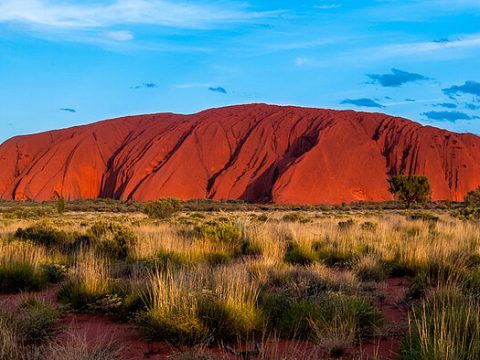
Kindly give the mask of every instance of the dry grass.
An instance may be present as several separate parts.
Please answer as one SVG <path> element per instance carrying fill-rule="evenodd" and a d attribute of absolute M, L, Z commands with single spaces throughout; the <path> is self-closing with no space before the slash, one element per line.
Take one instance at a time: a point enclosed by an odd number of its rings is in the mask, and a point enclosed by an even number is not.
<path fill-rule="evenodd" d="M 477 339 L 470 334 L 477 332 L 479 303 L 473 299 L 474 276 L 478 276 L 480 259 L 480 224 L 472 221 L 461 221 L 438 211 L 438 222 L 418 215 L 413 220 L 408 213 L 388 212 L 371 213 L 353 212 L 304 212 L 299 215 L 279 211 L 266 214 L 245 212 L 223 213 L 182 213 L 169 222 L 151 221 L 140 215 L 128 216 L 102 215 L 102 221 L 119 224 L 132 230 L 139 240 L 129 245 L 128 258 L 105 260 L 95 243 L 76 252 L 58 255 L 50 249 L 11 239 L 17 227 L 28 227 L 38 221 L 3 219 L 0 223 L 0 277 L 3 269 L 25 264 L 41 275 L 42 265 L 60 261 L 68 265 L 69 275 L 58 295 L 61 300 L 79 310 L 114 296 L 129 318 L 138 320 L 148 336 L 173 342 L 202 343 L 208 339 L 215 341 L 246 341 L 260 337 L 291 336 L 288 332 L 280 333 L 281 324 L 300 324 L 314 335 L 316 352 L 338 354 L 359 341 L 358 312 L 369 312 L 383 280 L 390 276 L 409 276 L 413 281 L 412 292 L 422 305 L 410 314 L 410 343 L 405 346 L 404 359 L 424 358 L 467 359 L 477 348 Z M 50 224 L 68 233 L 88 234 L 87 229 L 99 218 L 93 214 L 68 213 L 63 217 L 55 216 L 48 220 Z M 240 237 L 235 234 L 229 239 L 214 239 L 209 223 L 227 224 L 240 229 Z M 271 313 L 278 317 L 277 322 L 271 320 L 263 302 L 276 308 Z M 326 306 L 333 301 L 339 304 L 336 309 Z M 243 251 L 245 243 L 256 251 Z M 10 340 L 1 345 L 6 349 Z M 9 335 L 5 332 L 3 338 L 9 340 Z M 281 317 L 289 313 L 290 319 Z"/>

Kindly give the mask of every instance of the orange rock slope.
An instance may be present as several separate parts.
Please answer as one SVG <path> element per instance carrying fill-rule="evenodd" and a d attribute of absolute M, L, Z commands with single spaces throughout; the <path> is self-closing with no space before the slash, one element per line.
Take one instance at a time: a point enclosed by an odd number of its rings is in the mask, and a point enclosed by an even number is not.
<path fill-rule="evenodd" d="M 209 198 L 218 200 L 239 199 L 257 202 L 308 204 L 391 200 L 386 179 L 398 173 L 428 175 L 433 191 L 433 199 L 462 200 L 466 193 L 480 185 L 480 137 L 470 134 L 458 134 L 418 124 L 404 119 L 379 114 L 254 104 L 208 110 L 194 115 L 159 114 L 121 118 L 62 130 L 12 138 L 0 146 L 0 198 L 10 200 L 49 200 L 57 192 L 67 199 L 96 198 L 134 199 L 144 201 L 167 197 L 183 199 Z"/>

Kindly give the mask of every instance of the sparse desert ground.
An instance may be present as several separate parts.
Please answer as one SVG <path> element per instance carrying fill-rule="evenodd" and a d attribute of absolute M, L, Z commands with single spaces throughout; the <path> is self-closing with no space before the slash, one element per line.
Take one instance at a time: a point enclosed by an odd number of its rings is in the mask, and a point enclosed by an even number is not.
<path fill-rule="evenodd" d="M 8 203 L 0 205 L 0 359 L 253 359 L 479 359 L 480 348 L 480 223 L 461 219 L 450 209 L 426 209 L 337 208 L 311 209 L 240 207 L 226 207 L 222 209 L 196 209 L 186 206 L 166 220 L 151 219 L 138 210 L 138 206 L 68 204 L 66 213 L 57 215 L 54 204 L 23 204 Z"/>

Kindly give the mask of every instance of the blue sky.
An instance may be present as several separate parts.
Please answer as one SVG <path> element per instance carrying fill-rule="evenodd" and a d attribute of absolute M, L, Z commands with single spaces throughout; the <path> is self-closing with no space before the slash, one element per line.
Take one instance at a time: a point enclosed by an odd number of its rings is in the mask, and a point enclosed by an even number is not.
<path fill-rule="evenodd" d="M 254 0 L 0 0 L 0 142 L 14 135 L 72 126 L 124 115 L 163 112 L 191 113 L 211 107 L 255 102 L 383 112 L 455 131 L 480 133 L 480 0 L 318 0 L 314 1 Z"/>

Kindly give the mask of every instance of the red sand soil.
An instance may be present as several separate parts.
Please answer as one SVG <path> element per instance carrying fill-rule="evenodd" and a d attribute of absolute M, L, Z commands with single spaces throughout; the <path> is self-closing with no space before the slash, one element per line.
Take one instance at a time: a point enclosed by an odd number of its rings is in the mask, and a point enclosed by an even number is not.
<path fill-rule="evenodd" d="M 384 335 L 378 339 L 374 339 L 372 342 L 364 343 L 360 346 L 350 350 L 349 353 L 356 356 L 360 355 L 362 359 L 389 360 L 396 359 L 401 348 L 401 344 L 408 329 L 408 308 L 405 302 L 407 293 L 410 286 L 410 281 L 406 278 L 392 278 L 386 280 L 384 291 L 385 299 L 382 301 L 377 301 L 376 305 L 381 311 L 384 321 Z"/>
<path fill-rule="evenodd" d="M 480 137 L 470 134 L 458 134 L 419 124 L 405 119 L 378 114 L 253 104 L 214 109 L 191 115 L 162 114 L 126 117 L 62 130 L 12 138 L 0 146 L 0 199 L 33 200 L 50 200 L 56 191 L 68 200 L 103 197 L 146 201 L 163 197 L 173 197 L 181 199 L 208 198 L 219 200 L 242 199 L 249 201 L 304 204 L 391 200 L 386 178 L 399 173 L 427 175 L 431 183 L 433 199 L 462 200 L 466 193 L 480 185 Z"/>
<path fill-rule="evenodd" d="M 182 351 L 192 351 L 192 349 L 184 348 L 178 348 L 162 342 L 148 342 L 144 340 L 138 330 L 130 325 L 112 321 L 107 316 L 69 313 L 63 316 L 59 323 L 60 333 L 56 339 L 61 342 L 67 342 L 73 336 L 79 336 L 92 346 L 99 343 L 112 342 L 122 347 L 123 359 L 128 360 L 154 359 L 158 360 L 169 359 L 172 354 Z M 383 337 L 348 350 L 342 359 L 359 359 L 394 360 L 400 349 L 401 342 L 406 332 L 407 309 L 403 302 L 409 286 L 409 281 L 403 277 L 385 280 L 385 300 L 376 304 L 381 311 L 383 315 L 387 332 Z M 320 359 L 327 359 L 328 357 L 312 344 L 299 341 L 268 342 L 266 351 L 273 360 L 282 358 L 307 360 Z M 0 304 L 8 309 L 13 309 L 24 299 L 31 296 L 41 299 L 53 305 L 58 305 L 55 298 L 58 287 L 51 287 L 45 291 L 37 293 L 29 293 L 0 296 Z M 206 353 L 217 358 L 226 360 L 239 358 L 225 353 L 218 348 L 208 349 Z M 252 346 L 245 348 L 241 348 L 236 350 L 251 350 Z"/>

